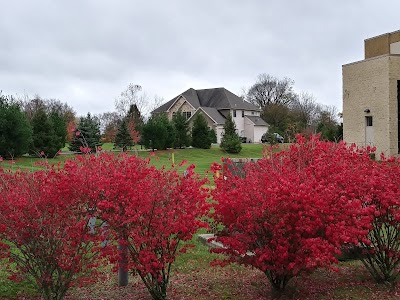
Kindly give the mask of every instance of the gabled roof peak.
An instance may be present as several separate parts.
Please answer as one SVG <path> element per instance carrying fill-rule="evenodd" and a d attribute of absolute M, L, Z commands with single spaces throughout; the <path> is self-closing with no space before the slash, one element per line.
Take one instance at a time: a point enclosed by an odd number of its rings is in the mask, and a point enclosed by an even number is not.
<path fill-rule="evenodd" d="M 219 88 L 200 89 L 196 90 L 192 88 L 188 89 L 168 102 L 154 110 L 153 112 L 160 112 L 169 110 L 172 105 L 177 101 L 180 96 L 183 96 L 194 108 L 203 107 L 209 107 L 219 109 L 239 109 L 248 110 L 259 111 L 258 107 L 246 101 L 223 87 L 217 87 Z"/>

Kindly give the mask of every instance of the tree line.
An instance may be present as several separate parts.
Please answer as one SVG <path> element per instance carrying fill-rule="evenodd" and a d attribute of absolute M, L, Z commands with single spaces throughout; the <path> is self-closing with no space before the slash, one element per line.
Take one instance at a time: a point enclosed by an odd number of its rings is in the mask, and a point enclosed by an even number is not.
<path fill-rule="evenodd" d="M 284 136 L 289 143 L 294 140 L 297 133 L 308 135 L 317 133 L 321 133 L 323 139 L 331 141 L 337 141 L 342 139 L 343 133 L 343 129 L 342 125 L 339 121 L 339 114 L 336 107 L 319 104 L 313 95 L 305 92 L 297 93 L 294 92 L 294 82 L 291 78 L 286 78 L 281 79 L 271 75 L 263 73 L 258 76 L 256 82 L 248 88 L 244 88 L 242 98 L 251 103 L 261 108 L 261 116 L 270 126 L 269 131 L 278 133 Z"/>
<path fill-rule="evenodd" d="M 68 124 L 74 122 L 75 116 L 73 109 L 66 104 L 54 99 L 43 99 L 38 96 L 21 100 L 11 96 L 7 96 L 0 94 L 0 156 L 4 158 L 13 158 L 28 153 L 33 156 L 40 157 L 54 157 L 60 149 L 64 147 L 67 140 Z"/>
<path fill-rule="evenodd" d="M 42 157 L 54 157 L 68 142 L 70 151 L 79 152 L 86 150 L 95 151 L 104 143 L 114 143 L 115 148 L 126 150 L 136 144 L 140 144 L 150 149 L 182 148 L 189 146 L 207 149 L 217 141 L 215 130 L 209 128 L 203 116 L 199 113 L 194 117 L 192 129 L 188 127 L 186 118 L 178 111 L 170 121 L 165 114 L 152 115 L 146 120 L 143 114 L 149 113 L 164 100 L 158 97 L 151 103 L 140 85 L 130 84 L 115 100 L 115 111 L 94 115 L 90 114 L 77 118 L 75 111 L 67 104 L 55 99 L 44 99 L 38 96 L 22 99 L 0 94 L 0 157 L 10 158 L 26 154 Z M 324 140 L 337 141 L 342 138 L 342 124 L 338 122 L 338 115 L 336 107 L 320 105 L 310 93 L 294 93 L 294 81 L 288 78 L 281 79 L 267 74 L 260 74 L 253 85 L 244 89 L 243 99 L 261 108 L 261 116 L 270 126 L 269 131 L 278 133 L 284 136 L 288 142 L 294 141 L 297 133 L 308 135 L 319 132 Z M 223 150 L 230 153 L 237 153 L 241 151 L 240 138 L 237 134 L 234 122 L 229 117 L 224 127 L 225 132 L 220 145 Z"/>

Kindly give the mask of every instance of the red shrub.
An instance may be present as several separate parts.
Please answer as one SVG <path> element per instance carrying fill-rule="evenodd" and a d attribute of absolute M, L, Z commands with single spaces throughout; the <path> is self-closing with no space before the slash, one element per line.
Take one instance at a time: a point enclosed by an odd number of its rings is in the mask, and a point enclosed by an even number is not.
<path fill-rule="evenodd" d="M 228 261 L 235 261 L 253 266 L 263 271 L 269 279 L 274 289 L 283 290 L 290 278 L 304 272 L 310 272 L 319 267 L 326 267 L 336 262 L 341 246 L 345 243 L 357 243 L 359 238 L 367 233 L 370 218 L 366 215 L 373 207 L 363 208 L 358 192 L 358 186 L 367 175 L 359 172 L 358 166 L 371 164 L 367 151 L 359 151 L 342 143 L 338 144 L 320 141 L 318 137 L 313 136 L 308 140 L 298 136 L 298 143 L 293 145 L 288 149 L 264 158 L 256 163 L 245 165 L 245 177 L 235 176 L 227 169 L 223 177 L 215 178 L 216 188 L 211 194 L 216 201 L 214 219 L 224 225 L 224 229 L 218 234 L 217 239 L 227 247 L 216 251 L 230 255 Z"/>
<path fill-rule="evenodd" d="M 188 241 L 197 230 L 206 225 L 199 220 L 208 210 L 208 206 L 205 201 L 207 197 L 207 190 L 202 187 L 206 180 L 199 180 L 193 171 L 194 165 L 188 168 L 185 176 L 181 175 L 175 170 L 157 169 L 149 166 L 148 162 L 133 156 L 122 155 L 117 157 L 104 153 L 98 157 L 82 157 L 77 161 L 68 163 L 65 168 L 72 174 L 78 174 L 74 180 L 83 181 L 82 176 L 90 179 L 91 184 L 83 187 L 77 192 L 85 197 L 96 200 L 97 214 L 102 220 L 107 222 L 109 229 L 109 238 L 126 245 L 129 255 L 127 267 L 137 272 L 145 284 L 154 299 L 165 299 L 171 266 L 179 252 L 184 252 L 187 246 L 180 245 L 180 241 Z"/>
<path fill-rule="evenodd" d="M 377 283 L 395 282 L 399 276 L 400 272 L 400 180 L 400 160 L 393 158 L 387 159 L 382 156 L 382 160 L 366 170 L 368 177 L 359 187 L 362 191 L 363 197 L 363 202 L 366 207 L 375 208 L 370 212 L 372 220 L 372 227 L 366 238 L 360 244 L 362 248 L 361 259 L 366 267 Z"/>
<path fill-rule="evenodd" d="M 19 171 L 13 173 L 0 170 L 0 245 L 3 249 L 3 257 L 7 258 L 10 265 L 14 262 L 18 270 L 9 279 L 18 280 L 29 274 L 35 280 L 45 299 L 62 299 L 70 286 L 74 283 L 95 278 L 89 276 L 97 262 L 98 244 L 98 236 L 89 233 L 88 223 L 89 217 L 86 201 L 72 194 L 69 179 L 63 171 L 51 168 L 31 173 Z"/>

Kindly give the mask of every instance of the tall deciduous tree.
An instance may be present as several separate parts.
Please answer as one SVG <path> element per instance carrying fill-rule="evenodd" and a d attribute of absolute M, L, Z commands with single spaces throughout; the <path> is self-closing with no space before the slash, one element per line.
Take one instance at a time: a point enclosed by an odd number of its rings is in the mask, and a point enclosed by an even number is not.
<path fill-rule="evenodd" d="M 258 76 L 256 83 L 251 86 L 247 92 L 246 96 L 246 100 L 263 109 L 272 104 L 289 105 L 295 98 L 295 94 L 293 90 L 294 81 L 288 78 L 280 79 L 270 75 L 263 73 Z"/>
<path fill-rule="evenodd" d="M 238 153 L 240 152 L 242 148 L 241 144 L 241 140 L 237 132 L 236 131 L 236 126 L 230 114 L 229 114 L 225 122 L 224 127 L 224 131 L 220 145 L 221 149 L 229 153 Z"/>
<path fill-rule="evenodd" d="M 139 111 L 143 111 L 148 104 L 148 100 L 146 95 L 142 91 L 142 87 L 139 85 L 130 83 L 125 90 L 121 93 L 119 97 L 115 99 L 115 106 L 117 111 L 121 116 L 126 117 L 131 107 L 132 107 L 134 104 Z"/>
<path fill-rule="evenodd" d="M 122 117 L 116 112 L 106 112 L 99 115 L 98 114 L 98 118 L 100 122 L 100 129 L 102 136 L 102 141 L 106 143 L 115 142 L 115 138 L 122 120 Z"/>
<path fill-rule="evenodd" d="M 193 122 L 192 131 L 191 129 L 192 141 L 192 146 L 196 148 L 209 149 L 211 146 L 211 142 L 208 125 L 206 120 L 204 116 L 200 113 L 198 113 L 195 118 Z"/>
<path fill-rule="evenodd" d="M 11 97 L 7 97 L 0 94 L 0 156 L 3 158 L 7 158 L 16 157 L 21 155 L 27 153 L 32 142 L 32 129 L 28 120 L 22 110 L 20 104 Z"/>
<path fill-rule="evenodd" d="M 182 113 L 182 112 L 178 111 L 173 117 L 172 122 L 176 132 L 174 145 L 179 148 L 186 147 L 184 146 L 189 146 L 189 138 L 188 134 L 189 128 L 186 119 Z"/>

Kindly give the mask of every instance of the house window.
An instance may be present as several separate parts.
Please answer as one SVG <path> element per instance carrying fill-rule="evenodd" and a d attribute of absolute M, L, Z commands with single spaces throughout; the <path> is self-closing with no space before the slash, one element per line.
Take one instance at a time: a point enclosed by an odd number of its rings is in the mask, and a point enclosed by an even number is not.
<path fill-rule="evenodd" d="M 366 126 L 373 126 L 373 120 L 372 116 L 366 116 Z"/>
<path fill-rule="evenodd" d="M 242 112 L 242 117 L 244 117 L 244 109 Z"/>
<path fill-rule="evenodd" d="M 236 110 L 233 110 L 233 117 L 236 117 Z"/>
<path fill-rule="evenodd" d="M 251 114 L 254 115 L 254 111 L 252 111 Z"/>
<path fill-rule="evenodd" d="M 189 119 L 191 116 L 191 112 L 183 112 L 184 117 L 187 119 Z"/>

